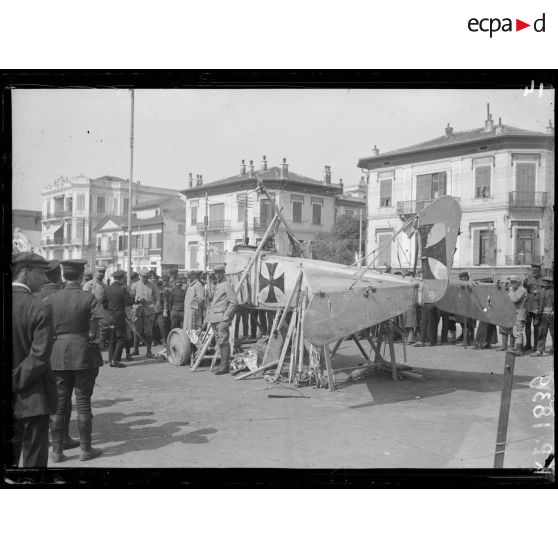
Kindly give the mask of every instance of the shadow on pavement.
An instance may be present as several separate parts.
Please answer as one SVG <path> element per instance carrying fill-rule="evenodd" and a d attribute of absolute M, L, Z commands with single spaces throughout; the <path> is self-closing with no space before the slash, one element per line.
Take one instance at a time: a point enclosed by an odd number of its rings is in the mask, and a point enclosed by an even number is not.
<path fill-rule="evenodd" d="M 177 442 L 188 444 L 201 444 L 209 442 L 208 435 L 217 433 L 217 428 L 207 428 L 181 434 L 182 427 L 187 426 L 189 422 L 170 422 L 160 425 L 152 426 L 157 420 L 150 418 L 138 418 L 154 414 L 146 410 L 145 412 L 136 412 L 128 414 L 116 412 L 101 413 L 95 416 L 93 424 L 93 444 L 101 445 L 107 443 L 122 442 L 103 449 L 103 456 L 115 456 L 135 451 L 150 450 L 155 450 Z M 135 417 L 137 420 L 126 420 Z"/>
<path fill-rule="evenodd" d="M 100 408 L 112 406 L 118 403 L 122 402 L 126 402 L 133 401 L 133 399 L 131 398 L 119 398 L 115 399 L 102 399 L 92 400 L 92 408 Z"/>
<path fill-rule="evenodd" d="M 409 379 L 401 380 L 396 382 L 392 380 L 391 375 L 381 373 L 377 373 L 373 376 L 366 378 L 365 383 L 374 400 L 366 403 L 351 406 L 347 408 L 354 409 L 433 397 L 459 391 L 488 392 L 501 392 L 503 384 L 503 375 L 485 373 L 422 368 L 419 373 L 424 376 L 424 381 Z M 513 389 L 529 389 L 529 383 L 533 377 L 514 375 Z"/>

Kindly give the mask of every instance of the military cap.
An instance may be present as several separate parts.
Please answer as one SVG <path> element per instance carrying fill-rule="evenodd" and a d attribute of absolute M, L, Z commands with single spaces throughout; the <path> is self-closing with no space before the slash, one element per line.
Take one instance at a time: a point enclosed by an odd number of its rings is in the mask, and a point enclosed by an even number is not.
<path fill-rule="evenodd" d="M 52 261 L 48 261 L 48 264 L 46 269 L 44 271 L 48 273 L 53 271 L 60 266 L 60 261 L 58 260 L 50 260 Z"/>
<path fill-rule="evenodd" d="M 215 272 L 221 272 L 219 271 L 225 272 L 225 265 L 223 264 L 219 264 L 215 266 L 214 269 Z"/>
<path fill-rule="evenodd" d="M 469 273 L 466 271 L 459 273 L 458 279 L 459 278 L 461 280 L 468 280 L 469 278 Z"/>
<path fill-rule="evenodd" d="M 517 275 L 511 275 L 509 279 L 510 282 L 515 282 L 519 283 L 521 282 L 521 278 Z"/>
<path fill-rule="evenodd" d="M 33 268 L 38 268 L 46 271 L 48 267 L 49 263 L 46 259 L 39 255 L 31 252 L 17 252 L 12 254 L 12 266 L 17 265 L 22 267 Z"/>
<path fill-rule="evenodd" d="M 132 272 L 130 277 L 132 278 L 130 279 L 137 279 L 139 276 L 137 272 Z"/>
<path fill-rule="evenodd" d="M 117 270 L 112 274 L 114 279 L 119 279 L 125 276 L 125 272 L 122 270 Z"/>
<path fill-rule="evenodd" d="M 151 271 L 144 267 L 144 268 L 141 269 L 139 273 L 140 276 L 149 276 Z"/>
<path fill-rule="evenodd" d="M 190 278 L 198 278 L 199 276 L 199 272 L 195 270 L 192 270 L 188 272 L 187 276 Z"/>
<path fill-rule="evenodd" d="M 106 272 L 106 266 L 105 266 L 100 265 L 95 267 L 95 270 L 98 271 Z"/>
<path fill-rule="evenodd" d="M 76 271 L 80 272 L 84 270 L 85 266 L 88 262 L 84 259 L 71 259 L 69 260 L 65 260 L 61 262 L 62 267 L 63 271 Z"/>

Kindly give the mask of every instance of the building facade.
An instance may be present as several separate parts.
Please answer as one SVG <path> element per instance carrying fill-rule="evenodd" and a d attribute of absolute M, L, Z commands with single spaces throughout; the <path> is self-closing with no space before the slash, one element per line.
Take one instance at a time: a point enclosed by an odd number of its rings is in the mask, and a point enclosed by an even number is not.
<path fill-rule="evenodd" d="M 552 267 L 554 259 L 553 235 L 554 209 L 554 128 L 550 122 L 545 132 L 533 132 L 494 122 L 489 114 L 483 128 L 455 133 L 448 123 L 444 136 L 416 145 L 381 154 L 375 147 L 372 156 L 359 159 L 358 166 L 368 171 L 368 224 L 367 253 L 377 250 L 368 261 L 377 256 L 376 267 L 413 268 L 415 256 L 415 239 L 402 234 L 383 251 L 379 251 L 408 218 L 413 216 L 432 200 L 441 195 L 450 195 L 459 199 L 463 214 L 454 261 L 454 274 L 463 269 L 469 270 L 472 277 L 503 276 L 519 271 L 533 263 L 540 263 L 545 267 Z"/>
<path fill-rule="evenodd" d="M 298 240 L 310 243 L 318 233 L 332 230 L 335 219 L 335 197 L 342 193 L 342 187 L 331 183 L 331 171 L 329 167 L 325 167 L 323 180 L 317 180 L 292 172 L 284 158 L 280 166 L 269 167 L 265 155 L 258 170 L 251 160 L 247 166 L 242 160 L 239 174 L 204 185 L 202 176 L 197 174 L 195 182 L 190 174 L 189 188 L 183 191 L 186 201 L 185 269 L 212 269 L 216 264 L 224 263 L 225 253 L 232 251 L 235 245 L 246 243 L 256 245 L 263 237 L 274 215 L 273 206 L 264 194 L 256 192 L 257 175 L 261 177 L 266 188 L 277 205 L 283 208 L 283 213 Z M 288 236 L 280 229 L 275 238 L 277 250 L 281 253 L 287 253 L 289 248 Z"/>
<path fill-rule="evenodd" d="M 94 228 L 108 215 L 127 216 L 129 199 L 128 194 L 128 181 L 114 176 L 104 176 L 93 180 L 81 175 L 73 178 L 60 177 L 42 191 L 43 202 L 42 219 L 41 244 L 49 259 L 83 258 L 88 260 L 91 266 L 95 266 L 96 250 Z M 149 186 L 136 182 L 132 187 L 133 204 L 165 197 L 177 197 L 177 190 Z"/>
<path fill-rule="evenodd" d="M 184 244 L 185 222 L 184 203 L 180 197 L 176 196 L 171 198 L 166 197 L 136 205 L 132 208 L 133 212 L 131 238 L 131 271 L 138 271 L 143 268 L 151 270 L 160 276 L 175 270 L 184 268 Z M 106 265 L 109 274 L 117 270 L 128 270 L 128 218 L 117 215 L 108 215 L 95 228 L 96 265 Z"/>

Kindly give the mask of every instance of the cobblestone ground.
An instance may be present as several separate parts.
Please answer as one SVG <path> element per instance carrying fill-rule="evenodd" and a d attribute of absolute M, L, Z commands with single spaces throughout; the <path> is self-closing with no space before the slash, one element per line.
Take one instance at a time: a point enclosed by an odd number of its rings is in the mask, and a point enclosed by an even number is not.
<path fill-rule="evenodd" d="M 79 450 L 68 450 L 64 467 L 190 467 L 406 468 L 493 467 L 493 462 L 504 366 L 505 353 L 492 350 L 474 350 L 452 345 L 421 348 L 407 347 L 407 362 L 424 376 L 424 381 L 408 379 L 394 382 L 387 373 L 378 373 L 358 383 L 351 383 L 332 393 L 322 389 L 301 388 L 299 392 L 287 389 L 290 384 L 272 385 L 261 379 L 236 380 L 230 376 L 215 376 L 204 367 L 196 371 L 140 357 L 124 369 L 102 367 L 93 396 L 94 428 L 94 445 L 103 449 L 103 457 L 82 464 L 78 459 Z M 554 439 L 554 417 L 538 414 L 550 412 L 548 392 L 554 399 L 554 383 L 538 388 L 529 386 L 533 379 L 543 375 L 553 376 L 553 357 L 531 358 L 526 356 L 516 360 L 504 467 L 533 467 L 543 462 Z M 355 345 L 347 340 L 334 359 L 334 366 L 356 366 L 363 361 Z M 310 398 L 268 398 L 270 394 L 306 395 Z M 397 361 L 404 362 L 401 343 L 396 345 Z M 77 437 L 77 427 L 74 414 L 71 425 L 71 434 Z M 341 380 L 347 376 L 340 372 L 336 377 Z"/>

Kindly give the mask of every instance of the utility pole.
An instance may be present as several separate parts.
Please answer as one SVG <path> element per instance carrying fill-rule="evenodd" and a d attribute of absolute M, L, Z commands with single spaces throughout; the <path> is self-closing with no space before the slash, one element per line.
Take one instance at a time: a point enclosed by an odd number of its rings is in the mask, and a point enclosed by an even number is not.
<path fill-rule="evenodd" d="M 208 194 L 206 191 L 205 196 L 205 206 L 204 229 L 204 247 L 205 245 L 204 252 L 205 252 L 204 259 L 204 271 L 207 271 L 208 267 L 208 242 L 207 238 L 208 230 Z"/>
<path fill-rule="evenodd" d="M 128 202 L 128 286 L 131 286 L 131 273 L 132 249 L 131 245 L 132 233 L 132 191 L 133 169 L 133 159 L 134 137 L 134 90 L 131 88 L 131 112 L 130 135 L 130 168 L 129 187 L 128 191 L 129 197 Z"/>
<path fill-rule="evenodd" d="M 362 264 L 362 212 L 362 208 L 360 208 L 359 215 L 359 237 L 358 254 L 360 265 Z"/>
<path fill-rule="evenodd" d="M 244 243 L 248 245 L 248 196 L 248 192 L 245 193 L 244 202 Z"/>

